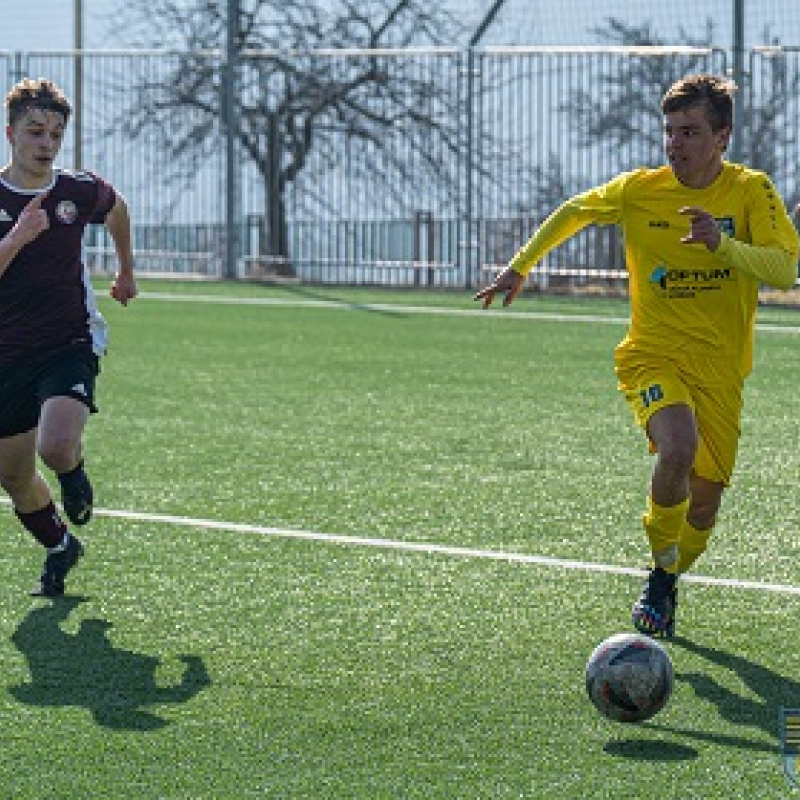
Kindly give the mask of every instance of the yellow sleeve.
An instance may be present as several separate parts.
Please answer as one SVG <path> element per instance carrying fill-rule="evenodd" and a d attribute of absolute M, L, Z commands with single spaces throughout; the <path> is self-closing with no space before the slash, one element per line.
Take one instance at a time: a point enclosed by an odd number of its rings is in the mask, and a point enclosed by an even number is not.
<path fill-rule="evenodd" d="M 781 289 L 790 289 L 798 278 L 798 256 L 800 249 L 797 230 L 787 212 L 784 203 L 769 177 L 763 172 L 751 171 L 746 174 L 745 192 L 749 213 L 749 242 L 735 239 L 723 233 L 716 254 L 728 264 L 760 282 Z"/>
<path fill-rule="evenodd" d="M 608 183 L 572 197 L 560 206 L 544 220 L 524 246 L 518 251 L 509 264 L 512 269 L 522 275 L 527 275 L 547 253 L 590 224 L 615 224 L 621 221 L 621 214 L 623 190 L 629 174 L 624 173 Z"/>
<path fill-rule="evenodd" d="M 780 289 L 789 289 L 793 287 L 798 277 L 798 258 L 797 251 L 789 252 L 779 247 L 767 247 L 752 245 L 736 240 L 722 233 L 721 243 L 716 252 L 723 259 L 738 270 L 765 284 Z"/>

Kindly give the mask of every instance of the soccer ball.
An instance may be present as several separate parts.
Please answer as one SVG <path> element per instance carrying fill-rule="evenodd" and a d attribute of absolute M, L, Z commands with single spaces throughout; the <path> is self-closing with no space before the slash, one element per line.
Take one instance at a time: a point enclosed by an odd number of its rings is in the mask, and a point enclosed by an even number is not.
<path fill-rule="evenodd" d="M 601 642 L 592 653 L 586 665 L 585 676 L 586 688 L 592 702 L 603 715 L 612 720 L 623 722 L 640 722 L 652 717 L 666 705 L 674 686 L 674 675 L 671 661 L 664 647 L 650 637 L 634 633 L 618 633 Z"/>

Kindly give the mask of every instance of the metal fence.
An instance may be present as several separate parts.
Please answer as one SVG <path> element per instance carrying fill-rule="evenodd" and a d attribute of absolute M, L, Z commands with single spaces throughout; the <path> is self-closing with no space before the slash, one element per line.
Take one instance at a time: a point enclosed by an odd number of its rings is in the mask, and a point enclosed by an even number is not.
<path fill-rule="evenodd" d="M 623 169 L 663 163 L 660 98 L 671 81 L 690 72 L 728 72 L 729 53 L 717 48 L 550 47 L 338 52 L 241 54 L 236 126 L 230 128 L 219 119 L 225 66 L 218 53 L 120 52 L 0 53 L 0 92 L 24 76 L 49 76 L 78 104 L 62 153 L 63 166 L 83 166 L 106 177 L 126 195 L 134 217 L 137 266 L 141 272 L 244 279 L 291 278 L 308 282 L 473 288 L 508 260 L 546 214 L 567 195 L 608 179 Z M 741 116 L 741 160 L 769 170 L 788 204 L 798 200 L 797 151 L 799 48 L 756 48 L 748 53 L 747 81 L 736 101 Z M 285 65 L 325 78 L 327 87 L 341 85 L 370 69 L 385 79 L 358 96 L 363 124 L 358 135 L 334 113 L 320 114 L 308 134 L 317 145 L 309 147 L 296 174 L 277 190 L 276 176 L 291 160 L 292 138 L 286 130 L 256 129 L 244 109 L 276 109 L 292 88 L 275 68 L 278 58 Z M 600 278 L 621 279 L 624 273 L 618 232 L 612 228 L 589 228 L 552 253 L 531 280 L 588 283 Z M 162 118 L 136 116 L 148 91 L 158 92 L 188 70 L 187 58 L 195 69 L 207 71 L 218 94 L 190 99 L 179 121 L 164 109 Z M 105 231 L 98 227 L 89 240 L 89 262 L 95 270 L 113 269 L 113 255 Z M 407 107 L 398 114 L 397 94 L 413 87 L 425 108 Z M 278 252 L 274 240 L 278 205 L 287 241 Z M 250 137 L 228 147 L 226 132 L 248 127 Z M 593 130 L 593 123 L 606 117 L 627 123 Z M 274 133 L 285 149 L 267 146 Z M 193 133 L 180 140 L 181 124 Z M 5 140 L 0 147 L 0 158 L 8 157 Z"/>

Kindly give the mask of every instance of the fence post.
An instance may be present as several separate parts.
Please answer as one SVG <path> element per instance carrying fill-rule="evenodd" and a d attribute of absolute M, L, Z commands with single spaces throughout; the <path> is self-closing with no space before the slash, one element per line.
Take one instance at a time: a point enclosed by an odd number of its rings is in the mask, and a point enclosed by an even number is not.
<path fill-rule="evenodd" d="M 731 160 L 735 162 L 741 161 L 743 154 L 743 124 L 746 111 L 745 105 L 746 101 L 744 59 L 744 0 L 733 0 L 733 40 L 732 44 L 733 64 L 733 79 L 738 88 L 737 96 L 740 102 L 734 104 L 734 115 L 731 148 Z"/>
<path fill-rule="evenodd" d="M 465 262 L 465 288 L 469 289 L 473 288 L 473 276 L 479 282 L 479 267 L 478 240 L 473 217 L 474 213 L 472 193 L 473 189 L 474 152 L 474 93 L 475 49 L 495 19 L 506 0 L 495 0 L 482 19 L 470 38 L 467 50 L 467 113 L 466 170 L 465 185 L 466 195 L 465 228 L 464 235 L 467 258 Z"/>
<path fill-rule="evenodd" d="M 84 89 L 83 36 L 83 0 L 74 0 L 74 80 L 75 84 L 73 108 L 74 152 L 73 167 L 80 171 L 83 167 L 83 151 L 82 147 L 84 131 L 83 96 Z"/>
<path fill-rule="evenodd" d="M 241 105 L 237 101 L 238 92 L 239 28 L 239 0 L 228 0 L 227 5 L 226 38 L 226 60 L 222 67 L 221 94 L 221 106 L 225 137 L 226 252 L 225 277 L 229 279 L 236 279 L 240 252 L 240 215 L 239 168 L 236 157 L 238 126 L 238 116 Z"/>
<path fill-rule="evenodd" d="M 466 95 L 465 99 L 466 117 L 466 129 L 464 175 L 464 213 L 460 238 L 462 255 L 461 260 L 464 266 L 464 280 L 466 289 L 473 289 L 473 277 L 477 271 L 476 260 L 476 252 L 477 244 L 474 227 L 473 188 L 474 156 L 474 128 L 475 122 L 474 97 L 475 55 L 474 47 L 470 46 L 466 51 Z"/>
<path fill-rule="evenodd" d="M 422 286 L 422 264 L 427 262 L 425 286 L 432 287 L 435 283 L 435 269 L 433 265 L 435 258 L 435 233 L 433 212 L 429 211 L 415 211 L 414 216 L 413 243 L 413 260 L 415 264 L 414 277 L 414 286 Z M 425 233 L 423 238 L 423 228 Z"/>

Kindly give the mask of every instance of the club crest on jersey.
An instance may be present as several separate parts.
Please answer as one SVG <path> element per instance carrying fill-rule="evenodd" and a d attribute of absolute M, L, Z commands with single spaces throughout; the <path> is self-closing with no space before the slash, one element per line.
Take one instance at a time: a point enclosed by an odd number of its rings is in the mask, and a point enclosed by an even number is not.
<path fill-rule="evenodd" d="M 74 222 L 78 215 L 78 211 L 74 202 L 70 200 L 62 200 L 57 205 L 55 211 L 56 218 L 61 222 L 65 224 L 70 224 Z"/>
<path fill-rule="evenodd" d="M 720 231 L 730 237 L 735 237 L 735 223 L 733 217 L 722 217 L 715 220 Z"/>

